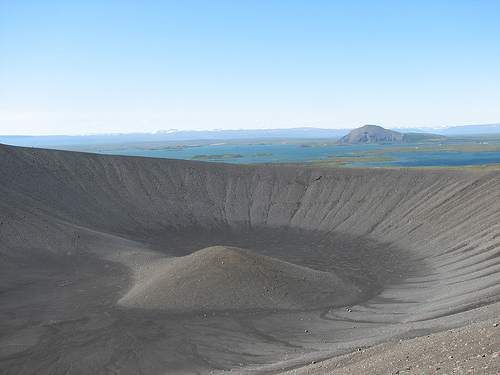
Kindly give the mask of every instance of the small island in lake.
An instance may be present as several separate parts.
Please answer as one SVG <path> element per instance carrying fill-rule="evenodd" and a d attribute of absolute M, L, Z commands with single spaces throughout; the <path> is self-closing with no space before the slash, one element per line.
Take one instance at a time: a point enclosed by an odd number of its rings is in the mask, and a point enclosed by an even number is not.
<path fill-rule="evenodd" d="M 220 155 L 196 155 L 191 158 L 191 160 L 206 159 L 222 159 L 235 158 L 239 158 L 244 157 L 240 154 L 224 154 Z"/>

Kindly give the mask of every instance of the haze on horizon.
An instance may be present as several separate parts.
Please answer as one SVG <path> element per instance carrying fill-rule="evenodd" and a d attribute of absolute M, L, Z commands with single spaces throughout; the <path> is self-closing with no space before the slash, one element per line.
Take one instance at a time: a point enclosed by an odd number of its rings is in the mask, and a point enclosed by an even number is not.
<path fill-rule="evenodd" d="M 351 1 L 158 1 L 24 1 L 2 0 L 0 4 L 0 135 L 48 135 L 126 132 L 148 132 L 173 128 L 182 130 L 239 129 L 310 127 L 327 128 L 354 128 L 369 123 L 387 127 L 447 126 L 471 124 L 498 123 L 500 116 L 500 2 L 492 0 L 378 1 L 361 0 Z"/>

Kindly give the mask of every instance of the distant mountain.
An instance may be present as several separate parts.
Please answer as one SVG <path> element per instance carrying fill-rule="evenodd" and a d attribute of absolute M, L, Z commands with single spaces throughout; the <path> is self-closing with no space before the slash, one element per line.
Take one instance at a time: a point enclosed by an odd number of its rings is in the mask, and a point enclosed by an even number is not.
<path fill-rule="evenodd" d="M 334 129 L 312 128 L 302 128 L 276 129 L 205 130 L 180 130 L 172 129 L 160 131 L 153 133 L 125 133 L 103 134 L 91 134 L 68 136 L 69 135 L 39 136 L 4 136 L 0 135 L 0 143 L 19 146 L 50 147 L 95 144 L 112 144 L 134 142 L 153 142 L 176 141 L 209 140 L 250 139 L 281 138 L 337 138 L 346 134 L 351 129 Z"/>
<path fill-rule="evenodd" d="M 397 131 L 385 129 L 385 128 L 375 125 L 365 125 L 365 126 L 352 130 L 338 141 L 338 143 L 349 143 L 347 144 L 366 143 L 403 142 L 410 143 L 445 140 L 447 137 L 439 135 L 426 133 L 402 133 Z"/>
<path fill-rule="evenodd" d="M 449 127 L 443 130 L 441 134 L 448 135 L 452 135 L 475 134 L 489 134 L 500 133 L 500 123 L 493 124 L 473 125 L 455 126 Z"/>
<path fill-rule="evenodd" d="M 350 139 L 349 143 L 370 142 L 421 142 L 445 139 L 445 135 L 489 134 L 500 133 L 500 123 L 495 124 L 473 125 L 431 128 L 427 127 L 415 128 L 398 128 L 390 130 L 374 125 L 369 125 L 356 129 L 330 129 L 306 127 L 282 129 L 250 129 L 228 130 L 219 129 L 211 130 L 183 130 L 171 129 L 150 133 L 141 132 L 135 133 L 89 134 L 81 135 L 25 136 L 8 136 L 0 135 L 0 143 L 21 146 L 68 148 L 75 145 L 97 145 L 120 144 L 144 142 L 191 141 L 212 140 L 259 139 L 322 138 L 336 138 L 343 137 L 342 143 L 346 143 L 346 139 Z"/>
<path fill-rule="evenodd" d="M 246 129 L 226 130 L 222 129 L 206 130 L 179 130 L 172 129 L 153 133 L 157 136 L 169 137 L 169 140 L 187 140 L 210 139 L 235 139 L 258 138 L 330 138 L 339 137 L 345 134 L 351 129 L 329 129 L 305 127 L 300 128 L 254 129 Z"/>
<path fill-rule="evenodd" d="M 405 133 L 411 132 L 414 133 L 427 133 L 443 135 L 447 136 L 460 135 L 473 135 L 500 134 L 500 123 L 493 123 L 491 124 L 468 125 L 450 126 L 426 127 L 404 128 L 391 128 L 393 130 Z"/>
<path fill-rule="evenodd" d="M 384 129 L 383 127 L 375 125 L 365 125 L 361 127 L 353 130 L 339 140 L 338 143 L 369 143 L 392 142 L 399 142 L 403 141 L 404 134 L 396 131 Z"/>

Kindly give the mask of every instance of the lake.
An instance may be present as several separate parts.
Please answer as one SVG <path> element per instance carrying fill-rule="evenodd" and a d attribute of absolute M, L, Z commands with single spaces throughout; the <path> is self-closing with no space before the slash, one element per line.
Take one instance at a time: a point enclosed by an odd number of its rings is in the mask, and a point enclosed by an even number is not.
<path fill-rule="evenodd" d="M 332 156 L 356 156 L 355 152 L 390 149 L 392 147 L 414 147 L 419 145 L 410 144 L 406 145 L 360 145 L 317 147 L 303 147 L 295 145 L 218 145 L 195 147 L 188 147 L 181 150 L 137 150 L 107 151 L 99 152 L 103 154 L 123 155 L 179 159 L 190 159 L 198 155 L 213 155 L 236 154 L 242 155 L 244 157 L 217 159 L 202 159 L 208 161 L 243 164 L 266 162 L 270 163 L 283 162 L 299 162 L 321 160 L 327 160 Z M 361 163 L 349 164 L 356 166 L 393 166 L 398 167 L 421 166 L 456 166 L 500 163 L 500 151 L 472 153 L 464 153 L 448 151 L 431 151 L 423 152 L 411 151 L 413 152 L 382 153 L 381 156 L 397 159 L 398 161 L 370 163 Z M 257 154 L 272 154 L 267 156 Z"/>

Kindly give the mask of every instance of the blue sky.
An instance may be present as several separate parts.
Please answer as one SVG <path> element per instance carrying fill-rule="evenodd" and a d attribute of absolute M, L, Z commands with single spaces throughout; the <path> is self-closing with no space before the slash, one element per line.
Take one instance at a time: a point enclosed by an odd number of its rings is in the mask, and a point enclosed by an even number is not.
<path fill-rule="evenodd" d="M 352 128 L 369 123 L 389 127 L 443 126 L 500 122 L 500 0 L 410 0 L 296 1 L 292 0 L 182 1 L 73 0 L 61 1 L 0 0 L 0 134 L 72 134 L 122 132 L 146 132 L 167 129 L 220 129 L 305 127 Z"/>

